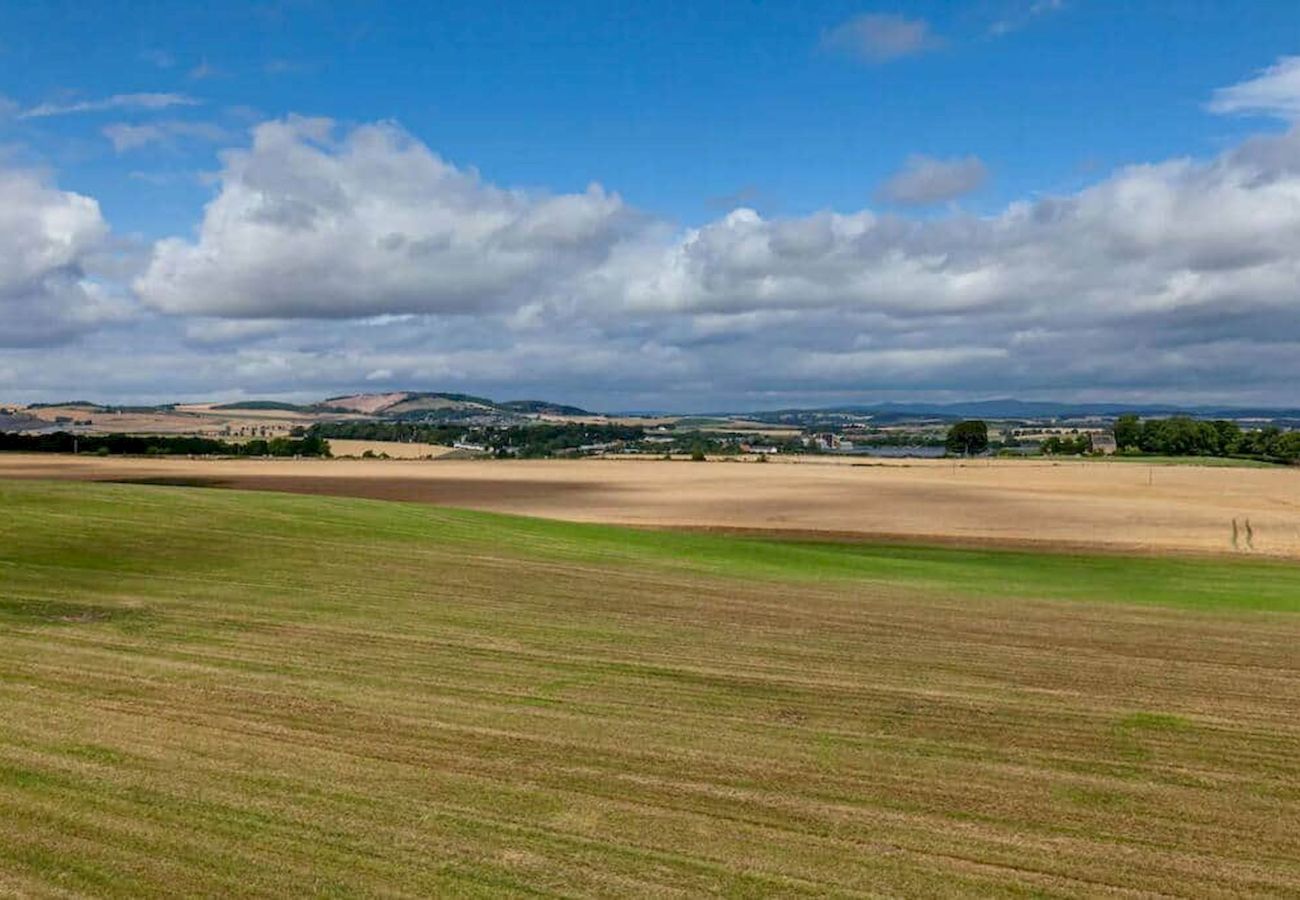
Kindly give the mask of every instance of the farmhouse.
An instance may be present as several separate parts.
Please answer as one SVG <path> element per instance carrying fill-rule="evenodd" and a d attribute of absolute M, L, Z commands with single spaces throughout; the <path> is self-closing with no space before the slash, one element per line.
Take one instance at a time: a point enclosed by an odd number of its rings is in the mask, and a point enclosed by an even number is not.
<path fill-rule="evenodd" d="M 1091 444 L 1093 452 L 1108 455 L 1112 455 L 1116 453 L 1118 448 L 1114 435 L 1109 432 L 1094 432 L 1091 436 Z"/>

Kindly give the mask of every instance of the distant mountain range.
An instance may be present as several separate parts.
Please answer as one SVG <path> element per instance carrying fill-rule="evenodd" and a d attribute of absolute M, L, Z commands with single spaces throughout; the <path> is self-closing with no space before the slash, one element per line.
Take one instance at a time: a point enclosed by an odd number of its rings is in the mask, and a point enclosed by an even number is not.
<path fill-rule="evenodd" d="M 1010 398 L 940 404 L 897 402 L 817 408 L 795 408 L 747 413 L 753 418 L 768 420 L 784 416 L 833 415 L 871 416 L 890 419 L 922 416 L 948 419 L 971 418 L 1000 419 L 1058 419 L 1096 417 L 1110 418 L 1129 413 L 1147 416 L 1191 415 L 1200 418 L 1221 418 L 1300 419 L 1300 408 L 1285 408 L 1205 406 L 1182 406 L 1166 404 L 1070 403 L 1046 401 L 1024 401 Z"/>

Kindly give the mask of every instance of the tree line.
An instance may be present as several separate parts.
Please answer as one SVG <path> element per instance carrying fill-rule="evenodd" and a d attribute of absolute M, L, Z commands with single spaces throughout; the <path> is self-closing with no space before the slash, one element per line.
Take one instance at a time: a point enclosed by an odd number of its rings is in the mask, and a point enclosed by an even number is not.
<path fill-rule="evenodd" d="M 1171 456 L 1237 457 L 1289 463 L 1300 462 L 1300 431 L 1285 431 L 1275 426 L 1246 430 L 1231 420 L 1201 420 L 1186 416 L 1142 419 L 1133 413 L 1118 417 L 1114 427 L 1117 449 L 1123 453 Z M 944 444 L 949 453 L 967 455 L 983 453 L 990 447 L 987 424 L 979 419 L 955 423 L 949 430 Z M 1092 452 L 1093 444 L 1090 434 L 1081 433 L 1075 436 L 1050 436 L 1039 445 L 1042 453 L 1056 455 L 1080 455 Z"/>
<path fill-rule="evenodd" d="M 631 443 L 644 440 L 646 435 L 644 427 L 612 424 L 560 423 L 540 423 L 506 426 L 471 426 L 409 423 L 405 422 L 339 422 L 313 425 L 306 433 L 323 438 L 424 443 L 449 445 L 461 441 L 480 445 L 496 455 L 526 458 L 544 458 L 569 453 L 585 446 L 613 443 Z"/>
<path fill-rule="evenodd" d="M 1207 456 L 1244 457 L 1283 462 L 1300 462 L 1300 431 L 1285 431 L 1274 426 L 1244 431 L 1237 423 L 1227 420 L 1199 420 L 1184 416 L 1144 420 L 1130 413 L 1117 419 L 1114 430 L 1117 447 L 1121 451 L 1173 456 Z"/>
<path fill-rule="evenodd" d="M 0 433 L 0 451 L 15 451 L 45 453 L 87 453 L 101 455 L 201 455 L 257 457 L 324 457 L 330 455 L 328 443 L 318 436 L 310 434 L 299 437 L 280 437 L 268 439 L 255 439 L 240 443 L 190 435 L 157 435 L 101 434 L 81 435 L 64 432 L 39 434 Z"/>

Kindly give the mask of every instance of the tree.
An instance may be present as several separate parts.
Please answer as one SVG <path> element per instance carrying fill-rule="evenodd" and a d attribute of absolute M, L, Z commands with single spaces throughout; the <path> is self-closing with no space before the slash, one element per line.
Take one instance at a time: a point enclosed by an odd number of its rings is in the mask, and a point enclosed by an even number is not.
<path fill-rule="evenodd" d="M 1242 431 L 1235 421 L 1223 420 L 1216 420 L 1210 423 L 1217 435 L 1218 443 L 1216 450 L 1219 455 L 1229 455 L 1239 452 L 1242 438 Z"/>
<path fill-rule="evenodd" d="M 1115 423 L 1114 432 L 1117 447 L 1119 450 L 1136 449 L 1139 445 L 1142 434 L 1142 427 L 1139 417 L 1134 414 L 1126 414 L 1118 417 Z"/>
<path fill-rule="evenodd" d="M 1090 435 L 1080 434 L 1073 438 L 1054 436 L 1047 438 L 1041 445 L 1041 450 L 1044 454 L 1053 455 L 1080 455 L 1090 452 L 1092 448 Z"/>
<path fill-rule="evenodd" d="M 1285 461 L 1294 463 L 1300 460 L 1300 431 L 1290 431 L 1278 436 L 1273 440 L 1271 450 L 1274 456 Z"/>
<path fill-rule="evenodd" d="M 945 441 L 945 447 L 949 453 L 959 453 L 965 455 L 973 455 L 981 453 L 988 449 L 989 443 L 987 423 L 982 420 L 966 420 L 957 423 L 950 428 Z"/>

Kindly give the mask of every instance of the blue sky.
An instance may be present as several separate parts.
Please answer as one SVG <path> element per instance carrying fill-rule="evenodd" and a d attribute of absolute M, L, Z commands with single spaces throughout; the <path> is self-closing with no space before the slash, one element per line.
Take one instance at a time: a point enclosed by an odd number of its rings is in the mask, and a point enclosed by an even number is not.
<path fill-rule="evenodd" d="M 74 267 L 92 286 L 92 315 L 70 293 L 50 302 L 14 299 L 11 314 L 31 320 L 0 354 L 0 397 L 41 397 L 80 386 L 23 378 L 34 352 L 90 358 L 86 387 L 138 398 L 165 393 L 146 364 L 117 378 L 112 348 L 138 342 L 163 368 L 183 359 L 210 375 L 175 386 L 189 393 L 302 395 L 361 379 L 380 386 L 477 387 L 518 394 L 548 390 L 615 405 L 859 399 L 1004 394 L 1262 400 L 1280 392 L 1259 374 L 1204 359 L 1232 357 L 1231 340 L 1294 340 L 1295 307 L 1258 293 L 1270 276 L 1253 263 L 1237 285 L 1214 287 L 1199 263 L 1151 273 L 1150 296 L 1117 312 L 1117 287 L 1063 278 L 1061 305 L 1098 311 L 1084 321 L 1035 309 L 1023 286 L 920 304 L 929 320 L 899 313 L 921 293 L 994 277 L 975 270 L 971 255 L 1004 252 L 987 242 L 933 250 L 963 228 L 989 230 L 1019 204 L 1038 204 L 1039 215 L 1101 186 L 1124 202 L 1124 167 L 1192 159 L 1204 175 L 1161 175 L 1163 188 L 1213 194 L 1213 164 L 1263 136 L 1286 141 L 1292 118 L 1273 105 L 1213 109 L 1216 92 L 1250 81 L 1300 51 L 1300 14 L 1292 2 L 1107 4 L 1093 0 L 976 0 L 944 3 L 736 2 L 420 4 L 242 3 L 0 3 L 0 166 L 35 177 L 48 190 L 95 200 L 101 217 Z M 297 298 L 250 278 L 289 271 L 274 261 L 236 257 L 249 235 L 216 230 L 203 205 L 223 195 L 243 215 L 238 187 L 314 209 L 325 188 L 379 203 L 386 188 L 359 179 L 366 160 L 338 167 L 348 140 L 375 127 L 394 129 L 373 163 L 399 179 L 403 145 L 412 144 L 489 188 L 582 199 L 593 182 L 619 202 L 562 270 L 484 256 L 476 264 L 519 271 L 489 285 L 443 284 L 436 260 L 389 290 L 349 287 L 367 301 L 311 307 L 309 282 Z M 812 273 L 802 260 L 756 277 L 718 244 L 692 237 L 762 231 L 767 253 L 778 230 L 806 240 L 823 225 L 836 236 L 821 257 L 836 274 Z M 645 352 L 644 373 L 592 369 L 570 383 L 543 364 L 511 368 L 492 354 L 573 356 L 561 338 L 578 332 L 586 352 L 618 361 Z M 1143 349 L 1168 355 L 1168 368 L 1099 380 L 1086 363 L 1138 321 Z M 1098 333 L 1096 348 L 1033 358 L 989 329 L 1032 336 L 1087 328 Z M 897 257 L 968 259 L 942 286 L 907 285 L 888 295 L 904 274 L 881 263 Z M 300 149 L 317 147 L 315 180 L 266 186 L 232 170 L 229 154 L 249 153 L 258 178 L 290 177 Z M 332 120 L 330 136 L 291 129 L 292 148 L 254 140 L 254 128 L 317 116 Z M 402 239 L 470 240 L 471 224 L 413 221 Z M 391 248 L 390 235 L 365 231 L 378 215 L 348 221 L 331 237 Z M 786 374 L 757 379 L 742 361 L 760 354 L 794 361 Z M 1215 298 L 1162 302 L 1158 292 L 1193 277 Z M 826 213 L 875 216 L 868 248 L 859 222 L 824 223 Z M 194 300 L 215 279 L 241 298 Z M 180 272 L 221 252 L 228 261 L 220 271 Z M 155 241 L 187 241 L 194 255 L 172 258 Z M 371 266 L 362 259 L 346 275 L 326 272 L 324 291 Z M 1183 252 L 1173 245 L 1141 248 L 1155 262 Z M 1281 195 L 1236 198 L 1265 212 Z M 759 223 L 727 219 L 737 207 L 754 211 Z M 1204 330 L 1216 310 L 1226 323 L 1219 333 Z M 249 337 L 209 340 L 204 331 Z M 1018 319 L 998 314 L 1020 303 Z M 1073 379 L 1058 369 L 1078 361 Z"/>
<path fill-rule="evenodd" d="M 177 115 L 239 129 L 255 119 L 299 113 L 355 122 L 394 119 L 454 163 L 476 166 L 495 182 L 568 191 L 598 180 L 640 207 L 693 225 L 713 216 L 725 198 L 747 198 L 762 210 L 796 215 L 823 208 L 858 210 L 908 154 L 980 156 L 994 172 L 989 187 L 968 202 L 987 210 L 1018 196 L 1077 187 L 1098 169 L 1185 154 L 1208 155 L 1250 128 L 1250 123 L 1206 115 L 1203 106 L 1213 91 L 1300 47 L 1300 13 L 1288 2 L 1233 3 L 1123 4 L 1084 1 L 1031 13 L 1033 2 L 873 4 L 723 3 L 276 4 L 8 3 L 0 12 L 8 97 L 28 107 L 52 98 L 178 91 L 202 102 Z M 99 196 L 113 220 L 152 234 L 184 228 L 193 212 L 181 207 L 174 184 L 139 203 L 139 184 L 122 184 L 131 172 L 169 173 L 216 165 L 211 146 L 155 148 L 153 153 L 116 155 L 98 131 L 105 122 L 133 119 L 119 110 L 30 124 L 16 135 L 41 159 L 59 168 L 63 185 Z M 870 65 L 823 47 L 824 34 L 855 15 L 903 14 L 928 21 L 943 45 L 884 65 Z M 205 193 L 194 184 L 186 201 L 201 202 Z"/>

